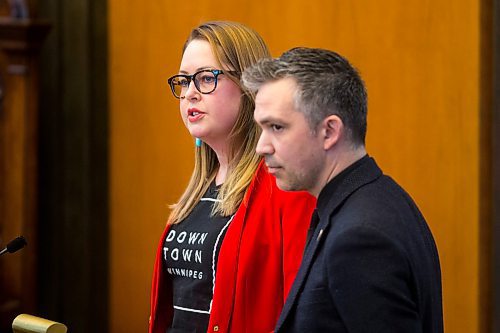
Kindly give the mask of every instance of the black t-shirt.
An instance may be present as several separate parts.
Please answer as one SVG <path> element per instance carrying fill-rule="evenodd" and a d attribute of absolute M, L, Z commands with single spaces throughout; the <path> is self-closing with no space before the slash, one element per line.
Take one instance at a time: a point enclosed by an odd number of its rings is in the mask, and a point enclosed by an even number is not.
<path fill-rule="evenodd" d="M 164 268 L 171 278 L 173 291 L 173 300 L 174 312 L 172 326 L 166 331 L 170 333 L 203 333 L 207 330 L 213 295 L 216 266 L 221 244 L 226 231 L 233 217 L 211 216 L 212 208 L 216 200 L 218 189 L 213 182 L 208 190 L 185 220 L 178 224 L 172 225 L 164 241 L 163 254 Z"/>

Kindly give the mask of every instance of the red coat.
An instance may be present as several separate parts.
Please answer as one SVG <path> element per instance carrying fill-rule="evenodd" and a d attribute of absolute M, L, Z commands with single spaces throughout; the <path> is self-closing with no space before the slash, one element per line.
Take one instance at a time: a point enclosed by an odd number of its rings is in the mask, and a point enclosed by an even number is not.
<path fill-rule="evenodd" d="M 304 192 L 285 192 L 278 189 L 274 177 L 269 174 L 266 167 L 261 163 L 234 218 L 229 227 L 222 243 L 218 260 L 212 308 L 207 332 L 257 333 L 273 331 L 288 292 L 299 268 L 310 218 L 316 202 L 315 198 Z M 172 299 L 172 291 L 167 282 L 168 276 L 162 271 L 162 253 L 163 243 L 169 228 L 167 227 L 160 240 L 157 253 L 153 275 L 151 301 L 150 333 L 165 333 L 171 321 L 173 312 Z"/>

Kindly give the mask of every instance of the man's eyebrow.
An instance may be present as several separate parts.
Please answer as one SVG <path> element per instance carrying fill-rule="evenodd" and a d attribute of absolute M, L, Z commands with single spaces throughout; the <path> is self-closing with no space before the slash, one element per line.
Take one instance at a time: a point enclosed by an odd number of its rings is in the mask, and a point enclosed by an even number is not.
<path fill-rule="evenodd" d="M 281 119 L 279 119 L 275 117 L 270 116 L 266 116 L 260 119 L 259 119 L 258 123 L 262 125 L 265 125 L 271 123 L 277 123 L 282 124 L 285 122 Z"/>

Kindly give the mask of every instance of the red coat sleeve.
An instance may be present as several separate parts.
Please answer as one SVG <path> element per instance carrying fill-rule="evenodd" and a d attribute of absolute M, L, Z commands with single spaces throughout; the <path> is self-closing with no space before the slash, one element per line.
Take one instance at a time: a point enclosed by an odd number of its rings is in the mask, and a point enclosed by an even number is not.
<path fill-rule="evenodd" d="M 316 200 L 313 196 L 306 192 L 285 192 L 281 191 L 281 199 L 282 215 L 281 222 L 282 226 L 283 260 L 284 300 L 285 301 L 300 266 L 305 244 L 307 232 L 312 213 L 316 205 Z"/>
<path fill-rule="evenodd" d="M 208 332 L 234 333 L 239 332 L 267 333 L 273 330 L 300 265 L 310 218 L 316 202 L 314 197 L 304 192 L 284 192 L 278 188 L 274 177 L 268 173 L 262 164 L 227 232 L 219 255 L 213 303 Z"/>
<path fill-rule="evenodd" d="M 170 226 L 167 225 L 158 244 L 153 273 L 150 303 L 151 301 L 150 309 L 149 328 L 148 333 L 164 333 L 170 323 L 173 314 L 171 290 L 167 285 L 166 277 L 165 277 L 161 268 L 162 266 L 162 255 L 163 243 Z"/>

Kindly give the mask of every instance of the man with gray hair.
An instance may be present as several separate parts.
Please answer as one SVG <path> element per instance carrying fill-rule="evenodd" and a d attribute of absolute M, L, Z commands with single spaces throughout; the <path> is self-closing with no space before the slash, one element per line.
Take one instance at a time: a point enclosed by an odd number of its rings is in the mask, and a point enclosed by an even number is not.
<path fill-rule="evenodd" d="M 263 130 L 256 151 L 263 156 L 270 173 L 275 175 L 279 188 L 290 191 L 306 190 L 318 198 L 317 207 L 312 217 L 310 231 L 302 263 L 277 324 L 276 332 L 443 332 L 440 265 L 436 246 L 429 227 L 410 196 L 390 177 L 383 174 L 373 158 L 368 156 L 365 149 L 365 138 L 367 125 L 367 97 L 364 84 L 358 73 L 345 58 L 332 51 L 308 48 L 294 48 L 275 59 L 264 59 L 243 73 L 242 82 L 247 89 L 256 94 L 255 120 Z"/>

